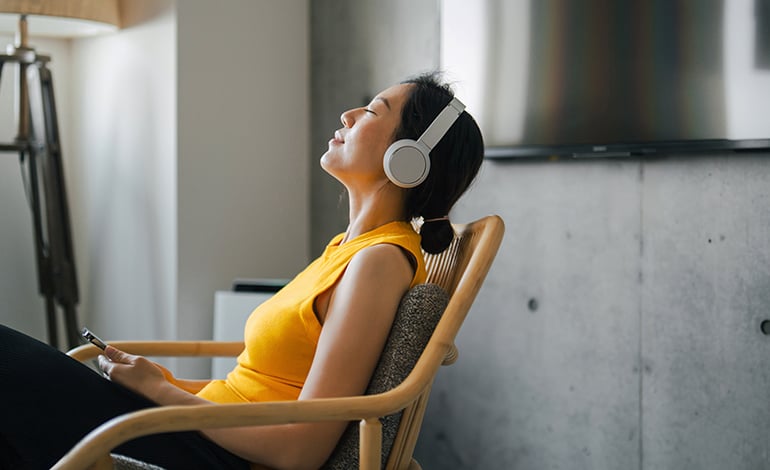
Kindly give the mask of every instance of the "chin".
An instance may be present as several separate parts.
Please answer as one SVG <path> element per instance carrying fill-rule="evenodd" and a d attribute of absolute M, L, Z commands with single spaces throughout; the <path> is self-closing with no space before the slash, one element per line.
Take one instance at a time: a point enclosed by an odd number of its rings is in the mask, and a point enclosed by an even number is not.
<path fill-rule="evenodd" d="M 327 150 L 321 157 L 319 161 L 320 165 L 324 170 L 328 172 L 329 159 L 330 159 L 329 153 Z"/>
<path fill-rule="evenodd" d="M 327 152 L 321 157 L 319 162 L 321 167 L 325 172 L 339 181 L 339 179 L 336 175 L 333 169 L 333 165 L 331 164 L 330 159 Z"/>

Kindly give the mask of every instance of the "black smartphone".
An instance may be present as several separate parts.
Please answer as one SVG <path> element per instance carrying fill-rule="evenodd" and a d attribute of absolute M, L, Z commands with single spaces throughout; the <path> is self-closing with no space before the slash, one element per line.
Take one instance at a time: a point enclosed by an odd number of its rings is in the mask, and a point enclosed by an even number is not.
<path fill-rule="evenodd" d="M 81 332 L 81 334 L 85 339 L 93 344 L 99 348 L 103 350 L 106 348 L 107 344 L 97 336 L 90 331 L 89 329 L 84 327 Z"/>

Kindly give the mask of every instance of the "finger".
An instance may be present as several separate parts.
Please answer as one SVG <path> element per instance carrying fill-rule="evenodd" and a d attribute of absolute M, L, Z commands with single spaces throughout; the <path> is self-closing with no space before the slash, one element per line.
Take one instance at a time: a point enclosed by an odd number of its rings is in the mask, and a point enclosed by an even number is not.
<path fill-rule="evenodd" d="M 133 356 L 118 349 L 108 344 L 104 351 L 105 356 L 112 362 L 125 363 L 129 363 L 133 362 Z"/>
<path fill-rule="evenodd" d="M 108 379 L 110 378 L 110 373 L 114 364 L 104 355 L 99 355 L 97 359 L 99 368 L 101 371 L 103 376 Z"/>

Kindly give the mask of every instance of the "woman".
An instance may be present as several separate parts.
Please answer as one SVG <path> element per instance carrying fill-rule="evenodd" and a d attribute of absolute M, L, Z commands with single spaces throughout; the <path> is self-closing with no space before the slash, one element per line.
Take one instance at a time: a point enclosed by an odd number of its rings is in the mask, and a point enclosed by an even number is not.
<path fill-rule="evenodd" d="M 383 157 L 394 140 L 418 138 L 453 98 L 451 91 L 432 74 L 418 77 L 381 91 L 367 106 L 342 113 L 342 128 L 334 133 L 320 166 L 344 185 L 349 195 L 349 224 L 346 231 L 331 240 L 324 253 L 285 287 L 251 314 L 245 329 L 246 348 L 226 380 L 212 381 L 199 390 L 148 360 L 108 347 L 98 363 L 107 380 L 50 347 L 7 328 L 0 327 L 0 440 L 0 462 L 11 468 L 48 468 L 91 429 L 117 415 L 150 406 L 305 399 L 363 394 L 388 334 L 400 299 L 410 287 L 425 281 L 426 274 L 420 247 L 429 252 L 442 252 L 451 240 L 452 230 L 446 214 L 475 177 L 484 154 L 480 129 L 469 114 L 462 112 L 430 153 L 430 171 L 425 181 L 413 188 L 403 188 L 390 180 L 383 167 Z M 248 468 L 250 461 L 274 468 L 318 468 L 329 456 L 347 423 L 333 422 L 218 429 L 144 437 L 122 445 L 114 451 L 168 468 Z M 424 217 L 420 236 L 412 229 L 411 220 Z"/>

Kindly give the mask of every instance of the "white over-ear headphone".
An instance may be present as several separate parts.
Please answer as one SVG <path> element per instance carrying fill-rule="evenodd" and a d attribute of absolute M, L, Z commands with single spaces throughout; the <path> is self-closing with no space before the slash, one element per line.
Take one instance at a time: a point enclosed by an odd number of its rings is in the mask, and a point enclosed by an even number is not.
<path fill-rule="evenodd" d="M 466 107 L 458 98 L 454 99 L 443 109 L 417 141 L 410 139 L 399 140 L 390 145 L 385 153 L 383 163 L 385 172 L 390 181 L 399 187 L 410 188 L 417 186 L 427 178 L 430 168 L 430 162 L 429 153 L 446 133 Z"/>

